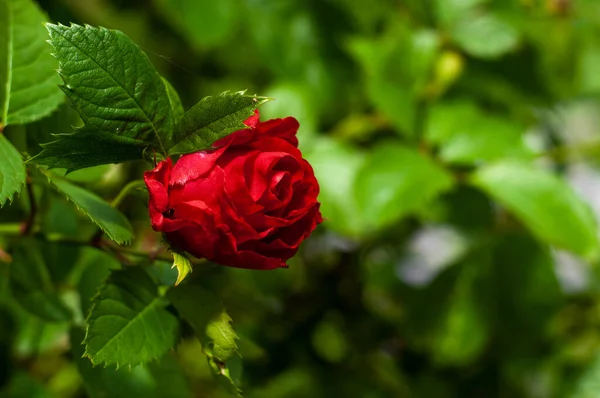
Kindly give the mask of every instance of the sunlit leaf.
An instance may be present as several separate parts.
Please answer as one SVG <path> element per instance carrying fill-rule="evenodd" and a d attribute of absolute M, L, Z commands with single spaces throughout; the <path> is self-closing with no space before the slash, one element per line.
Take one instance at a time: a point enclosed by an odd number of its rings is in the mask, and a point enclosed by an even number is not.
<path fill-rule="evenodd" d="M 467 53 L 476 57 L 487 58 L 494 58 L 499 57 L 514 49 L 518 45 L 519 39 L 519 32 L 511 25 L 494 14 L 486 13 L 487 14 L 473 13 L 464 17 L 454 25 L 452 32 L 452 36 L 456 43 L 464 49 Z"/>
<path fill-rule="evenodd" d="M 422 206 L 427 201 L 452 187 L 453 181 L 451 175 L 431 160 L 408 147 L 392 143 L 377 146 L 367 161 L 359 171 L 356 178 L 356 198 L 363 217 L 369 228 L 374 229 L 389 225 L 406 215 Z"/>
<path fill-rule="evenodd" d="M 192 270 L 192 265 L 190 259 L 185 254 L 174 251 L 172 254 L 173 256 L 173 263 L 172 268 L 177 268 L 178 274 L 177 279 L 175 283 L 175 286 L 179 285 Z"/>
<path fill-rule="evenodd" d="M 589 257 L 597 255 L 598 247 L 595 219 L 589 207 L 563 180 L 528 163 L 503 161 L 480 168 L 472 177 L 472 182 L 486 192 L 513 213 L 536 235 L 545 242 L 570 250 L 580 255 Z"/>
<path fill-rule="evenodd" d="M 354 147 L 340 143 L 332 139 L 320 138 L 310 150 L 304 154 L 311 164 L 314 170 L 320 185 L 319 201 L 328 227 L 342 234 L 352 236 L 359 236 L 364 230 L 364 220 L 361 213 L 358 209 L 357 199 L 354 193 L 354 188 L 357 174 L 365 161 L 365 155 Z"/>

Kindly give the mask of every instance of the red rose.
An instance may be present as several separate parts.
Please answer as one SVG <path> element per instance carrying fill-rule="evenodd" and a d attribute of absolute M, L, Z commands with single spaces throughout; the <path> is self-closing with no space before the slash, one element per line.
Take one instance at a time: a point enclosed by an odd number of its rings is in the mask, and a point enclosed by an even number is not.
<path fill-rule="evenodd" d="M 168 159 L 158 164 L 154 170 L 146 172 L 144 177 L 149 193 L 149 212 L 153 229 L 164 232 L 169 242 L 176 248 L 186 251 L 199 258 L 204 258 L 229 266 L 253 269 L 272 269 L 286 266 L 285 261 L 296 253 L 300 244 L 322 220 L 317 199 L 319 187 L 312 168 L 299 151 L 296 135 L 299 124 L 293 117 L 259 122 L 257 114 L 244 123 L 251 128 L 238 131 L 216 142 L 213 149 L 182 156 L 175 165 Z"/>

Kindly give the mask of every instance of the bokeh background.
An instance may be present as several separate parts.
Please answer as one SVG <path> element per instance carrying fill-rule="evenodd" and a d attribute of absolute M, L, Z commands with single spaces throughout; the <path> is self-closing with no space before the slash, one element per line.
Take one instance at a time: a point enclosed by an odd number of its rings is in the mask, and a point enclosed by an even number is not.
<path fill-rule="evenodd" d="M 324 222 L 285 269 L 266 272 L 219 268 L 196 270 L 223 300 L 238 332 L 243 361 L 235 371 L 246 396 L 275 398 L 332 397 L 447 397 L 600 398 L 600 286 L 595 219 L 600 212 L 600 1 L 588 0 L 38 0 L 52 22 L 89 24 L 121 30 L 144 49 L 159 72 L 174 85 L 187 109 L 204 96 L 240 90 L 276 98 L 261 108 L 262 119 L 294 115 L 300 122 L 300 147 L 319 177 Z M 3 303 L 0 339 L 2 397 L 227 397 L 212 378 L 198 343 L 185 339 L 177 349 L 179 355 L 143 368 L 94 370 L 69 353 L 69 325 L 45 320 Z M 48 260 L 72 261 L 79 274 L 60 287 L 85 307 L 91 291 L 116 260 L 58 246 L 48 246 Z M 79 236 L 94 229 L 65 200 L 41 191 L 45 233 Z M 113 197 L 127 180 L 140 177 L 145 165 L 135 163 L 76 172 L 70 177 L 107 198 Z M 159 239 L 149 228 L 143 194 L 124 206 L 137 228 L 136 248 L 149 251 Z M 65 106 L 48 119 L 27 127 L 27 139 L 49 138 L 49 126 L 73 119 Z M 22 198 L 0 213 L 0 222 L 24 220 L 27 205 Z M 495 173 L 479 171 L 493 164 L 509 164 Z M 505 199 L 513 183 L 522 194 Z M 97 381 L 83 384 L 85 372 Z M 571 189 L 593 209 L 580 204 Z"/>

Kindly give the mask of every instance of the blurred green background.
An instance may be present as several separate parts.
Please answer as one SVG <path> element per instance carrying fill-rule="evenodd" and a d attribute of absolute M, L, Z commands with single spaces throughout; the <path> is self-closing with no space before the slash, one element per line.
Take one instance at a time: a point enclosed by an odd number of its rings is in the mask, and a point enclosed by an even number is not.
<path fill-rule="evenodd" d="M 218 291 L 239 332 L 243 363 L 236 371 L 246 397 L 433 397 L 587 398 L 600 397 L 600 282 L 596 220 L 600 211 L 600 1 L 588 0 L 38 0 L 52 22 L 91 24 L 123 31 L 146 52 L 161 74 L 174 85 L 187 109 L 204 96 L 240 90 L 276 98 L 261 108 L 262 120 L 293 115 L 300 121 L 300 147 L 320 178 L 322 210 L 326 219 L 285 270 L 260 272 L 221 268 L 206 271 L 206 284 Z M 30 315 L 5 303 L 0 320 L 0 384 L 5 397 L 187 397 L 224 397 L 228 394 L 213 381 L 198 343 L 183 340 L 175 357 L 131 370 L 94 369 L 78 357 L 80 348 L 73 337 L 75 356 L 69 353 L 69 326 Z M 69 248 L 48 247 L 47 262 L 61 250 L 61 261 L 71 259 L 82 276 L 78 283 L 64 282 L 63 293 L 87 297 L 115 260 L 82 250 L 65 257 Z M 128 179 L 140 177 L 143 165 L 100 166 L 71 177 L 109 199 Z M 44 199 L 45 232 L 78 235 L 86 221 L 63 201 L 50 194 Z M 137 248 L 151 248 L 159 238 L 150 230 L 142 196 L 130 202 L 126 210 L 138 229 Z M 28 128 L 28 137 L 47 137 L 52 120 L 70 120 L 65 108 Z M 27 202 L 20 198 L 0 216 L 4 222 L 25 219 Z"/>

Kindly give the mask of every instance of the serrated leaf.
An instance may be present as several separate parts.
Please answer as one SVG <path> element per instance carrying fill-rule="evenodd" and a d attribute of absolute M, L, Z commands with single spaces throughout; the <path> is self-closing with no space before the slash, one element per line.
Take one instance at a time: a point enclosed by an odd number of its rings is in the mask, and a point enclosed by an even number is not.
<path fill-rule="evenodd" d="M 105 397 L 118 398 L 143 397 L 148 398 L 160 398 L 164 397 L 181 398 L 192 397 L 180 366 L 172 355 L 167 354 L 157 361 L 152 362 L 146 366 L 139 366 L 132 369 L 116 369 L 97 366 L 93 366 L 87 358 L 83 357 L 84 349 L 81 343 L 84 338 L 84 331 L 77 328 L 71 328 L 71 344 L 74 361 L 77 366 L 87 394 L 91 398 L 101 398 Z"/>
<path fill-rule="evenodd" d="M 26 180 L 26 173 L 22 158 L 20 154 L 14 146 L 7 140 L 5 136 L 0 133 L 0 207 L 2 207 L 7 201 L 12 199 L 13 195 L 18 194 Z"/>
<path fill-rule="evenodd" d="M 75 185 L 59 177 L 46 172 L 46 175 L 53 186 L 69 200 L 75 204 L 79 210 L 85 214 L 108 235 L 111 239 L 120 244 L 129 243 L 134 237 L 132 226 L 123 214 L 96 195 L 89 191 Z"/>
<path fill-rule="evenodd" d="M 101 131 L 94 131 L 84 128 L 75 133 L 67 134 L 55 134 L 60 139 L 41 145 L 43 150 L 36 156 L 28 160 L 39 164 L 46 165 L 50 168 L 65 168 L 69 172 L 84 168 L 112 163 L 117 163 L 131 160 L 142 159 L 144 150 L 148 147 L 148 143 L 131 138 Z"/>
<path fill-rule="evenodd" d="M 99 364 L 123 366 L 134 366 L 152 361 L 161 357 L 174 345 L 178 335 L 178 320 L 164 308 L 169 303 L 159 295 L 158 287 L 146 272 L 139 268 L 129 268 L 125 270 L 113 271 L 96 296 L 87 321 L 88 325 L 84 342 L 86 346 L 85 356 L 89 357 L 93 364 Z"/>
<path fill-rule="evenodd" d="M 13 124 L 24 124 L 40 118 L 52 112 L 63 100 L 63 96 L 56 87 L 60 80 L 56 75 L 57 62 L 49 55 L 48 47 L 45 41 L 47 37 L 42 24 L 48 19 L 33 0 L 2 0 L 0 4 L 0 68 L 0 124 L 6 125 Z"/>
<path fill-rule="evenodd" d="M 173 264 L 171 268 L 177 268 L 178 274 L 177 279 L 174 286 L 178 286 L 185 278 L 188 274 L 192 272 L 192 265 L 190 259 L 183 253 L 178 253 L 180 252 L 172 251 L 173 259 Z"/>
<path fill-rule="evenodd" d="M 207 357 L 211 369 L 217 378 L 227 389 L 231 393 L 237 396 L 241 396 L 241 392 L 237 387 L 230 373 L 230 365 L 239 355 L 237 344 L 237 336 L 231 324 L 232 320 L 218 298 L 212 293 L 198 285 L 186 284 L 175 288 L 171 288 L 167 294 L 169 300 L 179 312 L 180 316 L 192 325 Z"/>
<path fill-rule="evenodd" d="M 454 182 L 450 174 L 431 160 L 412 149 L 398 144 L 390 143 L 386 145 L 380 145 L 376 147 L 370 157 L 357 174 L 355 191 L 358 205 L 369 229 L 378 229 L 391 224 L 422 206 L 429 200 L 450 188 Z"/>
<path fill-rule="evenodd" d="M 58 294 L 46 259 L 40 250 L 39 243 L 33 239 L 22 240 L 16 248 L 13 257 L 13 261 L 10 265 L 9 283 L 11 292 L 18 304 L 30 313 L 46 321 L 53 322 L 70 321 L 73 315 L 61 300 Z"/>
<path fill-rule="evenodd" d="M 597 254 L 598 248 L 595 219 L 589 207 L 563 180 L 545 171 L 537 169 L 532 164 L 512 161 L 503 161 L 483 167 L 473 174 L 471 180 L 474 185 L 482 189 L 513 213 L 536 235 L 545 242 L 561 247 L 587 257 L 592 257 Z"/>
<path fill-rule="evenodd" d="M 226 92 L 218 96 L 204 98 L 185 113 L 178 126 L 171 142 L 168 147 L 168 155 L 175 155 L 195 152 L 205 149 L 210 148 L 213 143 L 229 134 L 247 127 L 243 123 L 258 107 L 269 100 L 270 98 L 245 95 L 241 92 L 231 93 Z"/>
<path fill-rule="evenodd" d="M 118 31 L 73 24 L 69 27 L 61 25 L 47 24 L 50 40 L 60 65 L 60 74 L 64 82 L 62 88 L 88 128 L 124 136 L 150 143 L 159 151 L 165 153 L 164 144 L 172 133 L 174 122 L 168 95 L 163 81 L 151 64 L 145 53 L 124 34 Z"/>

